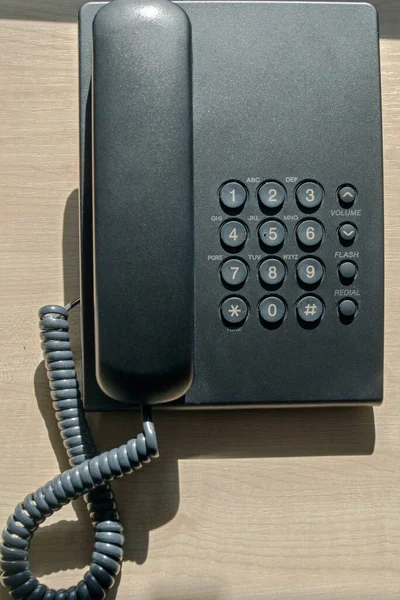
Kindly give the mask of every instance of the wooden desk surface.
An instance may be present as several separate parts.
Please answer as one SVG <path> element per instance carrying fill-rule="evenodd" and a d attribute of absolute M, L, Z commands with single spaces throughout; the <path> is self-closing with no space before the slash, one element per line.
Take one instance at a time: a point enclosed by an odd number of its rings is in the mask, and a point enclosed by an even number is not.
<path fill-rule="evenodd" d="M 307 600 L 392 600 L 400 598 L 400 279 L 400 38 L 400 3 L 396 0 L 381 0 L 382 64 L 386 185 L 386 402 L 379 409 L 350 409 L 214 414 L 164 414 L 157 417 L 162 456 L 158 463 L 115 485 L 127 537 L 126 558 L 119 587 L 111 592 L 110 598 L 145 600 Z M 69 301 L 78 295 L 77 185 L 78 169 L 77 34 L 75 19 L 79 0 L 0 0 L 0 304 L 0 424 L 1 446 L 0 475 L 0 524 L 4 522 L 16 503 L 67 465 L 52 414 L 38 339 L 37 309 L 45 303 Z M 39 530 L 33 544 L 32 570 L 51 585 L 68 587 L 79 580 L 91 556 L 91 532 L 84 506 L 79 502 L 57 514 Z M 96 415 L 90 419 L 101 449 L 120 444 L 138 431 L 136 417 Z M 73 319 L 77 352 L 79 344 L 78 314 Z"/>

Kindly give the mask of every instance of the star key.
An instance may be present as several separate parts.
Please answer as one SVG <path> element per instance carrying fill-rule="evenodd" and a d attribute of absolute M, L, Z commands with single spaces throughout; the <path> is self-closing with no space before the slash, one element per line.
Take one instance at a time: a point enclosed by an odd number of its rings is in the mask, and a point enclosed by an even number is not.
<path fill-rule="evenodd" d="M 246 302 L 242 298 L 236 297 L 230 297 L 223 302 L 221 306 L 221 315 L 224 321 L 228 324 L 235 325 L 239 325 L 244 322 L 248 313 L 248 307 Z"/>

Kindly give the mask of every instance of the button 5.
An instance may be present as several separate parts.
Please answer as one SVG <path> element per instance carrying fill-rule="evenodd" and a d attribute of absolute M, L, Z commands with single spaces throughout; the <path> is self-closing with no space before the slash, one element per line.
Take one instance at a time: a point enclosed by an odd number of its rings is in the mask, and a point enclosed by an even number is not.
<path fill-rule="evenodd" d="M 285 237 L 286 233 L 286 229 L 284 225 L 280 221 L 274 220 L 270 220 L 263 223 L 260 227 L 258 231 L 260 241 L 267 247 L 277 247 L 283 244 Z"/>

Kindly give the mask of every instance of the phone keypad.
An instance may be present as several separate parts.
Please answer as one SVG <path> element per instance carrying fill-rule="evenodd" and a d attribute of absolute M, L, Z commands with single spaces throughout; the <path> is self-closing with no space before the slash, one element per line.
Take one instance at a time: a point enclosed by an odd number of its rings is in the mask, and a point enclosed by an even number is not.
<path fill-rule="evenodd" d="M 355 259 L 359 252 L 346 252 L 346 247 L 353 245 L 359 234 L 359 229 L 353 222 L 345 221 L 336 225 L 320 218 L 321 213 L 330 214 L 319 210 L 328 200 L 348 209 L 355 203 L 359 195 L 357 190 L 351 183 L 342 184 L 328 197 L 322 185 L 316 181 L 302 181 L 290 194 L 282 183 L 272 180 L 263 181 L 251 195 L 245 184 L 234 180 L 224 183 L 219 190 L 220 204 L 227 217 L 219 227 L 219 240 L 223 249 L 238 256 L 225 258 L 219 269 L 221 289 L 240 289 L 244 297 L 230 296 L 221 302 L 220 311 L 222 320 L 228 328 L 241 327 L 251 314 L 253 301 L 245 296 L 252 277 L 257 277 L 260 293 L 258 304 L 254 307 L 260 323 L 266 328 L 276 329 L 292 314 L 296 316 L 298 324 L 307 329 L 317 328 L 327 312 L 325 277 L 333 272 L 324 265 L 324 239 L 336 239 L 335 253 L 336 263 L 334 274 L 337 288 L 344 286 L 344 290 L 334 290 L 337 322 L 348 324 L 353 321 L 360 309 L 359 301 L 346 296 L 359 295 L 358 290 L 349 288 L 358 276 L 359 268 Z M 298 295 L 290 299 L 284 293 L 289 276 L 298 283 Z M 293 212 L 293 205 L 301 212 L 297 215 L 281 217 L 283 209 Z M 294 241 L 298 254 L 292 255 L 284 254 L 286 245 L 292 251 Z M 263 290 L 279 290 L 279 295 L 261 296 Z M 246 254 L 253 251 L 255 240 L 258 244 L 258 254 Z M 243 212 L 240 219 L 228 217 Z M 309 218 L 303 213 L 317 213 Z M 251 216 L 247 215 L 254 200 Z M 279 218 L 271 217 L 279 212 Z M 353 260 L 347 260 L 346 253 Z M 329 212 L 334 216 L 334 209 Z"/>

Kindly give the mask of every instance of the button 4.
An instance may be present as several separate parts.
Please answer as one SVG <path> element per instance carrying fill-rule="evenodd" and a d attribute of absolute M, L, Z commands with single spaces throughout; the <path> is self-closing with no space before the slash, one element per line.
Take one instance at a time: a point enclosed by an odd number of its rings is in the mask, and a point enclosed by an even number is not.
<path fill-rule="evenodd" d="M 246 241 L 248 234 L 247 228 L 242 222 L 233 220 L 232 221 L 228 221 L 223 224 L 220 230 L 220 234 L 221 242 L 226 246 L 230 248 L 238 248 L 242 246 Z"/>

